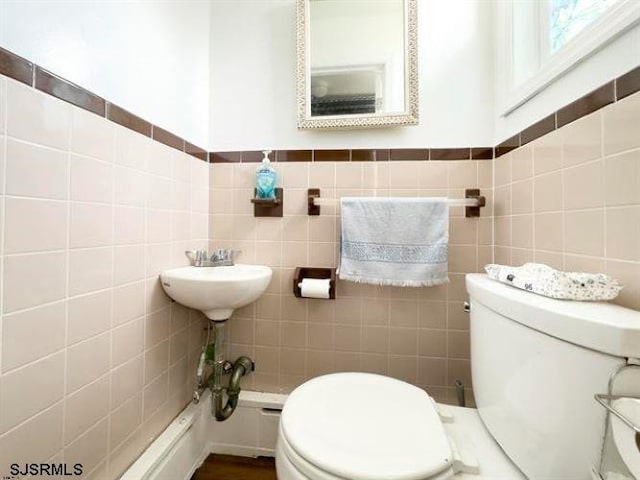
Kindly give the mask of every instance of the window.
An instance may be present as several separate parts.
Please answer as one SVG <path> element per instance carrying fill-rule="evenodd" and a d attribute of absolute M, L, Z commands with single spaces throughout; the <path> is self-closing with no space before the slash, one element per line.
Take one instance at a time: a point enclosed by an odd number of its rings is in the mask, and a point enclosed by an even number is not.
<path fill-rule="evenodd" d="M 504 20 L 499 35 L 502 50 L 497 57 L 503 59 L 504 67 L 498 66 L 501 70 L 499 107 L 501 115 L 507 115 L 532 98 L 556 80 L 618 36 L 640 24 L 640 0 L 507 0 L 497 3 L 499 16 Z"/>
<path fill-rule="evenodd" d="M 549 20 L 548 25 L 549 53 L 552 54 L 559 50 L 570 40 L 583 30 L 606 11 L 610 7 L 618 0 L 549 0 L 548 11 Z"/>

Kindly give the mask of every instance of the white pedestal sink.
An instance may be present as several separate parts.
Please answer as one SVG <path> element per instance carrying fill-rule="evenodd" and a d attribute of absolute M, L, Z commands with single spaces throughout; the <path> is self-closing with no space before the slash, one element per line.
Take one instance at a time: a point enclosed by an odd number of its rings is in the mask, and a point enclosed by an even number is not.
<path fill-rule="evenodd" d="M 177 302 L 190 308 L 200 310 L 209 318 L 215 321 L 223 321 L 229 319 L 235 309 L 240 308 L 255 301 L 264 293 L 272 278 L 272 269 L 266 266 L 237 264 L 232 266 L 208 267 L 197 267 L 191 266 L 175 268 L 162 272 L 160 276 L 162 285 L 167 295 Z"/>

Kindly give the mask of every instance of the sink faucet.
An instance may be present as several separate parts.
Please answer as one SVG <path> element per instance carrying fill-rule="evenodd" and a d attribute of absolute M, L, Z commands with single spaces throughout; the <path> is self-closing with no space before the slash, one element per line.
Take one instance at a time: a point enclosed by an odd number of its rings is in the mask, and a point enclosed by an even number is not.
<path fill-rule="evenodd" d="M 189 259 L 192 266 L 199 267 L 233 266 L 235 256 L 242 252 L 240 250 L 224 249 L 220 248 L 213 251 L 210 256 L 208 254 L 206 250 L 187 251 L 185 253 Z"/>
<path fill-rule="evenodd" d="M 237 250 L 227 249 L 216 249 L 211 255 L 209 261 L 212 265 L 210 266 L 234 266 L 234 259 L 235 255 L 241 252 Z"/>

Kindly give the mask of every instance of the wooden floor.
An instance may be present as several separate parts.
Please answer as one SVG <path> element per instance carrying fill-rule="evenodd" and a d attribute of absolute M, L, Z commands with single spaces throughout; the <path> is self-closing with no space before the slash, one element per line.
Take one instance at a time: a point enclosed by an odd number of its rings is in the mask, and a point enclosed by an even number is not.
<path fill-rule="evenodd" d="M 205 461 L 202 466 L 198 468 L 190 480 L 276 480 L 275 458 L 265 457 L 252 458 L 227 455 L 211 454 Z"/>

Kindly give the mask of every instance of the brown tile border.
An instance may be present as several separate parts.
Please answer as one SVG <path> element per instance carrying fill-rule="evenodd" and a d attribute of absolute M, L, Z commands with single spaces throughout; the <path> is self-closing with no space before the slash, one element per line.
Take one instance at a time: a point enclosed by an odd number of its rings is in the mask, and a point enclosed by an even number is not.
<path fill-rule="evenodd" d="M 471 148 L 434 148 L 429 151 L 430 156 L 430 160 L 467 160 L 471 159 Z"/>
<path fill-rule="evenodd" d="M 243 151 L 241 155 L 241 163 L 257 163 L 261 162 L 264 157 L 263 151 Z M 276 162 L 276 151 L 271 151 L 268 156 L 271 162 Z"/>
<path fill-rule="evenodd" d="M 520 145 L 520 134 L 517 134 L 512 137 L 504 141 L 495 147 L 495 157 L 498 157 L 507 153 L 519 147 Z"/>
<path fill-rule="evenodd" d="M 104 99 L 88 91 L 41 68 L 36 66 L 34 81 L 35 88 L 83 109 L 103 117 L 106 115 L 106 103 Z"/>
<path fill-rule="evenodd" d="M 561 108 L 557 111 L 528 127 L 512 137 L 504 141 L 495 147 L 495 158 L 499 157 L 540 137 L 611 104 L 640 91 L 640 66 L 634 69 Z"/>
<path fill-rule="evenodd" d="M 390 149 L 389 153 L 391 161 L 422 161 L 429 160 L 429 149 Z"/>
<path fill-rule="evenodd" d="M 601 108 L 607 105 L 615 102 L 615 80 L 608 83 L 588 94 L 576 100 L 557 111 L 557 129 Z"/>
<path fill-rule="evenodd" d="M 520 133 L 520 142 L 521 146 L 526 144 L 556 129 L 556 114 L 555 113 L 546 117 L 527 128 Z"/>
<path fill-rule="evenodd" d="M 27 60 L 0 47 L 0 74 L 25 84 L 42 92 L 55 97 L 120 125 L 201 160 L 207 162 L 209 155 L 207 151 L 188 142 L 182 138 L 147 121 L 108 101 L 86 89 L 54 74 Z"/>
<path fill-rule="evenodd" d="M 472 160 L 489 160 L 494 158 L 494 147 L 476 147 L 471 149 L 471 156 Z"/>
<path fill-rule="evenodd" d="M 276 162 L 311 162 L 313 158 L 313 150 L 276 150 Z"/>
<path fill-rule="evenodd" d="M 616 99 L 619 100 L 639 91 L 640 91 L 640 67 L 638 67 L 616 79 Z"/>
<path fill-rule="evenodd" d="M 0 47 L 0 74 L 4 75 L 20 82 L 31 86 L 33 83 L 33 75 L 34 65 L 30 62 Z"/>
<path fill-rule="evenodd" d="M 316 162 L 327 161 L 331 161 L 342 162 L 351 160 L 351 150 L 313 150 L 313 161 Z"/>
<path fill-rule="evenodd" d="M 375 157 L 376 161 L 390 161 L 390 149 L 379 149 L 375 150 Z"/>
<path fill-rule="evenodd" d="M 489 160 L 505 154 L 563 126 L 608 105 L 640 91 L 640 66 L 632 70 L 569 104 L 541 120 L 536 122 L 510 138 L 493 147 L 400 149 L 288 150 L 273 151 L 269 158 L 277 162 L 342 161 L 394 161 L 403 160 L 416 161 L 469 159 L 474 160 Z M 188 142 L 182 138 L 143 119 L 83 88 L 58 76 L 7 50 L 0 47 L 0 74 L 8 77 L 79 107 L 206 162 L 217 163 L 248 163 L 259 162 L 262 158 L 262 152 L 252 151 L 209 152 Z"/>
<path fill-rule="evenodd" d="M 338 162 L 369 162 L 374 161 L 378 162 L 399 161 L 442 161 L 465 160 L 493 160 L 494 151 L 493 147 L 473 147 L 475 148 L 401 149 L 364 149 L 342 150 L 278 150 L 270 154 L 271 161 L 284 163 L 289 162 L 325 162 L 329 161 Z M 262 151 L 222 151 L 209 153 L 211 163 L 254 163 L 262 161 L 263 156 Z"/>
<path fill-rule="evenodd" d="M 209 159 L 210 163 L 241 163 L 242 151 L 230 151 L 228 152 L 209 152 Z"/>
<path fill-rule="evenodd" d="M 376 150 L 368 149 L 355 149 L 351 151 L 351 160 L 359 162 L 366 161 L 376 161 Z"/>
<path fill-rule="evenodd" d="M 185 145 L 184 152 L 201 160 L 205 162 L 209 162 L 208 157 L 209 155 L 207 151 L 196 146 L 190 143 L 185 141 Z"/>
<path fill-rule="evenodd" d="M 152 124 L 114 104 L 107 102 L 107 113 L 106 118 L 122 126 L 151 138 L 153 125 Z"/>
<path fill-rule="evenodd" d="M 173 148 L 184 152 L 185 144 L 185 140 L 175 135 L 170 132 L 152 124 L 152 138 L 157 141 Z"/>

